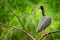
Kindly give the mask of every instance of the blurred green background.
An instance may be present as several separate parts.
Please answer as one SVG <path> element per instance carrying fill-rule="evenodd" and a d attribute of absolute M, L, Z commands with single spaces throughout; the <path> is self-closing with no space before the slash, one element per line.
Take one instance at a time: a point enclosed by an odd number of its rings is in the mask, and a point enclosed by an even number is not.
<path fill-rule="evenodd" d="M 7 24 L 7 25 L 11 25 L 14 26 L 12 25 L 19 27 L 17 28 L 23 29 L 27 32 L 31 34 L 31 35 L 37 39 L 39 38 L 42 33 L 40 32 L 41 33 L 36 33 L 36 28 L 38 27 L 38 23 L 39 21 L 42 17 L 41 10 L 39 10 L 34 14 L 32 14 L 33 10 L 37 8 L 39 6 L 43 5 L 44 6 L 45 14 L 51 17 L 52 21 L 50 26 L 47 28 L 46 28 L 45 32 L 51 32 L 57 30 L 59 30 L 60 28 L 60 0 L 0 0 L 0 23 Z M 28 37 L 26 36 L 28 35 L 26 35 L 21 31 L 14 29 L 10 28 L 12 27 L 6 26 L 8 27 L 2 26 L 0 26 L 0 40 L 32 40 Z M 46 37 L 42 39 L 44 40 L 60 40 L 60 33 L 56 33 L 54 34 L 49 35 Z M 18 16 L 18 17 L 20 21 L 19 23 L 18 19 L 15 17 Z M 7 33 L 10 29 L 10 31 L 7 35 Z M 15 13 L 16 16 L 14 16 Z M 12 30 L 11 31 L 11 29 L 12 29 Z"/>

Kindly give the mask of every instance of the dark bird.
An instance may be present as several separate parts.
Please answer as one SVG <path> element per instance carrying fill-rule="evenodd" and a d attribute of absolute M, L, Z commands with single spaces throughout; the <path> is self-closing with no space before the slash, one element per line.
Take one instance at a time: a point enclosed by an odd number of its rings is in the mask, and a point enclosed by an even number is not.
<path fill-rule="evenodd" d="M 51 18 L 50 17 L 45 15 L 44 12 L 44 8 L 45 7 L 41 6 L 37 8 L 38 9 L 33 12 L 35 12 L 39 9 L 41 9 L 43 18 L 40 20 L 37 28 L 37 32 L 41 32 L 41 31 L 46 29 L 51 23 Z"/>

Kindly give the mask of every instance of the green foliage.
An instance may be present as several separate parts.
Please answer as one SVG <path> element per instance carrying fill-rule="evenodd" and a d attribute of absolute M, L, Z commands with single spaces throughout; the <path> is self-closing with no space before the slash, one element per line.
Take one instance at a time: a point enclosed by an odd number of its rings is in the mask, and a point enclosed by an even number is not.
<path fill-rule="evenodd" d="M 0 23 L 11 25 L 13 25 L 19 27 L 21 29 L 25 28 L 23 29 L 28 32 L 37 39 L 41 36 L 40 34 L 42 34 L 42 32 L 39 34 L 40 33 L 36 33 L 36 29 L 39 21 L 42 17 L 41 11 L 39 10 L 34 14 L 33 15 L 31 14 L 33 10 L 37 7 L 41 5 L 43 5 L 45 9 L 43 10 L 45 10 L 45 14 L 50 16 L 52 20 L 51 25 L 44 31 L 48 32 L 58 30 L 60 30 L 60 0 L 0 0 Z M 13 29 L 13 31 L 12 29 L 8 35 L 7 40 L 31 40 L 31 39 L 27 37 L 28 36 L 23 33 L 23 32 Z M 4 37 L 5 39 L 5 35 L 7 35 L 7 31 L 11 28 L 9 27 L 0 26 L 0 40 L 5 40 Z M 60 33 L 58 33 L 50 35 L 43 39 L 44 40 L 60 40 L 59 35 L 60 37 Z M 16 17 L 14 15 L 15 13 L 17 17 L 18 16 L 21 22 L 21 24 Z"/>

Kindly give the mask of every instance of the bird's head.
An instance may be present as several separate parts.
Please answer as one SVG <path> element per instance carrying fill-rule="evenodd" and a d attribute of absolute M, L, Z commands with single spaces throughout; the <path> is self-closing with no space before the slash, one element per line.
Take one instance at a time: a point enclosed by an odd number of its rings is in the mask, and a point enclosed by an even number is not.
<path fill-rule="evenodd" d="M 39 9 L 43 10 L 45 8 L 42 6 L 41 5 Z"/>

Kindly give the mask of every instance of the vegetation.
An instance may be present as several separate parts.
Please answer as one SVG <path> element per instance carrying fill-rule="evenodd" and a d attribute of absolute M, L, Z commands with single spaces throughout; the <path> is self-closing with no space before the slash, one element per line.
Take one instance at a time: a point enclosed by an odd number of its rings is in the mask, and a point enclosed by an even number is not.
<path fill-rule="evenodd" d="M 60 30 L 60 0 L 0 0 L 0 40 L 36 40 L 34 39 L 38 40 L 41 36 L 41 34 L 45 31 L 38 33 L 36 32 L 36 28 L 37 30 L 39 20 L 42 18 L 41 10 L 39 10 L 34 14 L 31 13 L 38 7 L 42 5 L 44 6 L 45 14 L 50 16 L 52 20 L 51 25 L 47 28 L 46 28 L 45 32 L 48 33 L 58 30 Z M 46 36 L 48 37 L 45 37 L 41 40 L 60 40 L 60 32 L 58 31 L 59 32 Z"/>

